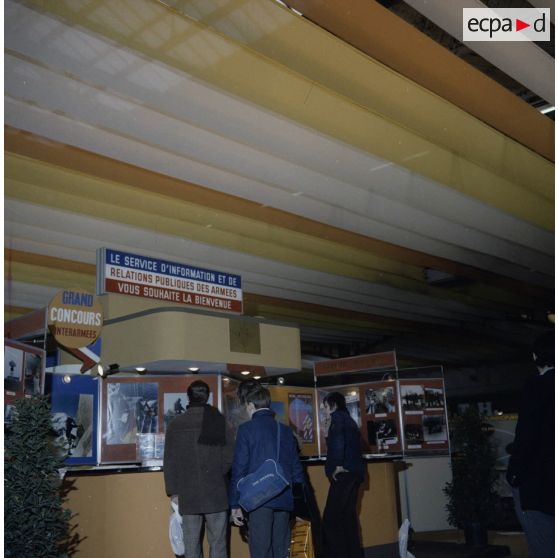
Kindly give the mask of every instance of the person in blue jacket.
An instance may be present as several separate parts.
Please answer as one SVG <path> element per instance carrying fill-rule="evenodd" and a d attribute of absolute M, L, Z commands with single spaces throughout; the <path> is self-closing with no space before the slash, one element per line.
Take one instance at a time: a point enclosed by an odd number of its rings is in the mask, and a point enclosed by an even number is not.
<path fill-rule="evenodd" d="M 324 512 L 322 525 L 324 558 L 362 558 L 362 551 L 360 542 L 358 516 L 356 508 L 359 488 L 364 478 L 364 461 L 362 457 L 359 428 L 349 414 L 344 395 L 338 392 L 331 392 L 323 400 L 325 412 L 329 415 L 330 423 L 326 439 L 327 453 L 325 472 L 330 481 L 330 486 Z"/>
<path fill-rule="evenodd" d="M 283 492 L 248 514 L 249 536 L 249 548 L 251 558 L 287 558 L 289 554 L 290 534 L 290 514 L 294 506 L 292 483 L 303 483 L 304 479 L 302 466 L 299 459 L 297 443 L 293 433 L 286 425 L 280 424 L 280 442 L 279 461 L 290 484 Z M 255 383 L 242 394 L 242 399 L 251 420 L 240 425 L 237 434 L 231 477 L 230 492 L 231 519 L 235 525 L 240 526 L 244 523 L 244 512 L 239 504 L 238 481 L 248 474 L 253 472 L 267 459 L 276 459 L 277 447 L 277 423 L 270 408 L 271 401 L 269 389 Z"/>

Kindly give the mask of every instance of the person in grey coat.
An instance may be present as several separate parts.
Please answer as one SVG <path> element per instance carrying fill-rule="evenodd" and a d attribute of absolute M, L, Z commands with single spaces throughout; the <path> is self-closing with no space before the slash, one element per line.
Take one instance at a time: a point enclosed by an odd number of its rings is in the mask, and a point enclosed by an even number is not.
<path fill-rule="evenodd" d="M 166 494 L 175 502 L 177 501 L 182 518 L 185 552 L 185 558 L 202 558 L 201 532 L 204 521 L 206 529 L 211 558 L 227 558 L 228 500 L 228 483 L 227 474 L 231 468 L 233 447 L 228 436 L 224 417 L 217 409 L 207 404 L 210 391 L 208 385 L 202 381 L 195 381 L 187 388 L 189 403 L 186 411 L 171 421 L 166 433 L 164 459 L 164 473 Z"/>

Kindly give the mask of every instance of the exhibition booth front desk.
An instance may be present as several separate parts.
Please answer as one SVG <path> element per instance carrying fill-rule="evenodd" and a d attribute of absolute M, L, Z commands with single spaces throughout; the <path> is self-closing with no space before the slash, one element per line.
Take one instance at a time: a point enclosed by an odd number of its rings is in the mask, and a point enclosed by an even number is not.
<path fill-rule="evenodd" d="M 103 556 L 143 558 L 173 556 L 168 540 L 169 500 L 165 493 L 163 474 L 164 435 L 170 421 L 188 407 L 188 384 L 202 378 L 211 387 L 210 403 L 222 410 L 232 434 L 248 418 L 235 393 L 242 378 L 259 377 L 269 388 L 276 419 L 294 430 L 317 510 L 323 511 L 329 485 L 323 466 L 327 452 L 325 439 L 328 425 L 321 401 L 328 391 L 341 391 L 346 396 L 348 411 L 361 429 L 363 452 L 367 462 L 367 473 L 358 506 L 365 558 L 398 556 L 398 534 L 401 506 L 398 476 L 408 457 L 449 454 L 444 388 L 441 369 L 398 370 L 395 352 L 315 362 L 313 387 L 289 386 L 289 373 L 301 370 L 300 332 L 293 325 L 187 308 L 182 305 L 109 293 L 100 296 L 104 317 L 100 354 L 105 371 L 102 377 L 94 369 L 82 374 L 73 356 L 61 351 L 58 361 L 47 369 L 47 392 L 51 392 L 53 423 L 61 442 L 68 450 L 66 478 L 69 487 L 67 506 L 75 515 L 73 520 L 81 540 L 76 555 L 85 558 Z M 248 546 L 244 534 L 235 527 L 231 528 L 231 558 L 249 558 Z M 299 556 L 312 556 L 314 547 L 309 542 Z M 312 520 L 314 538 L 319 536 L 319 519 Z"/>

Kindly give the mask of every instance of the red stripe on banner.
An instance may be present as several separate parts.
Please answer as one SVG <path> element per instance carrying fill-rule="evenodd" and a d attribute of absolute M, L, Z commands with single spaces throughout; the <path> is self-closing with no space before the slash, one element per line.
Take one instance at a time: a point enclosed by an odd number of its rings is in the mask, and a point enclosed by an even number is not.
<path fill-rule="evenodd" d="M 170 289 L 121 281 L 107 278 L 105 281 L 105 288 L 106 292 L 110 292 L 171 302 L 218 311 L 242 313 L 242 301 L 227 299 L 201 294 L 191 293 Z"/>

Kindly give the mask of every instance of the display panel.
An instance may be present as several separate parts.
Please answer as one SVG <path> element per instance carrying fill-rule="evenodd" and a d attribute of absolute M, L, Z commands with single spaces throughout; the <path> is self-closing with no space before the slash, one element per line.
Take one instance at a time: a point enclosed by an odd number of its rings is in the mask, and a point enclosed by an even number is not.
<path fill-rule="evenodd" d="M 102 418 L 101 463 L 138 462 L 137 448 L 138 435 L 163 434 L 171 420 L 186 409 L 188 404 L 187 388 L 193 381 L 202 380 L 207 383 L 210 389 L 209 403 L 216 406 L 218 401 L 218 381 L 215 375 L 197 375 L 193 376 L 156 376 L 108 378 L 102 384 Z M 154 436 L 160 454 L 162 438 Z M 144 436 L 141 440 L 151 440 L 151 436 Z M 140 444 L 140 449 L 145 446 Z"/>
<path fill-rule="evenodd" d="M 67 450 L 68 454 L 65 460 L 66 465 L 96 464 L 98 460 L 98 449 L 97 445 L 98 431 L 98 421 L 99 379 L 86 375 L 68 375 L 54 374 L 52 381 L 51 408 L 53 428 L 57 435 L 57 440 L 61 447 Z"/>
<path fill-rule="evenodd" d="M 399 421 L 399 410 L 397 396 L 397 381 L 390 380 L 350 386 L 334 386 L 318 389 L 320 433 L 320 455 L 327 455 L 326 437 L 329 426 L 329 420 L 323 408 L 323 400 L 327 393 L 336 391 L 342 393 L 345 397 L 347 408 L 351 417 L 359 427 L 361 434 L 361 445 L 363 454 L 401 454 L 402 448 Z"/>
<path fill-rule="evenodd" d="M 44 350 L 11 340 L 5 338 L 4 345 L 4 390 L 5 420 L 11 416 L 14 402 L 18 399 L 44 393 L 45 367 L 46 354 Z"/>

